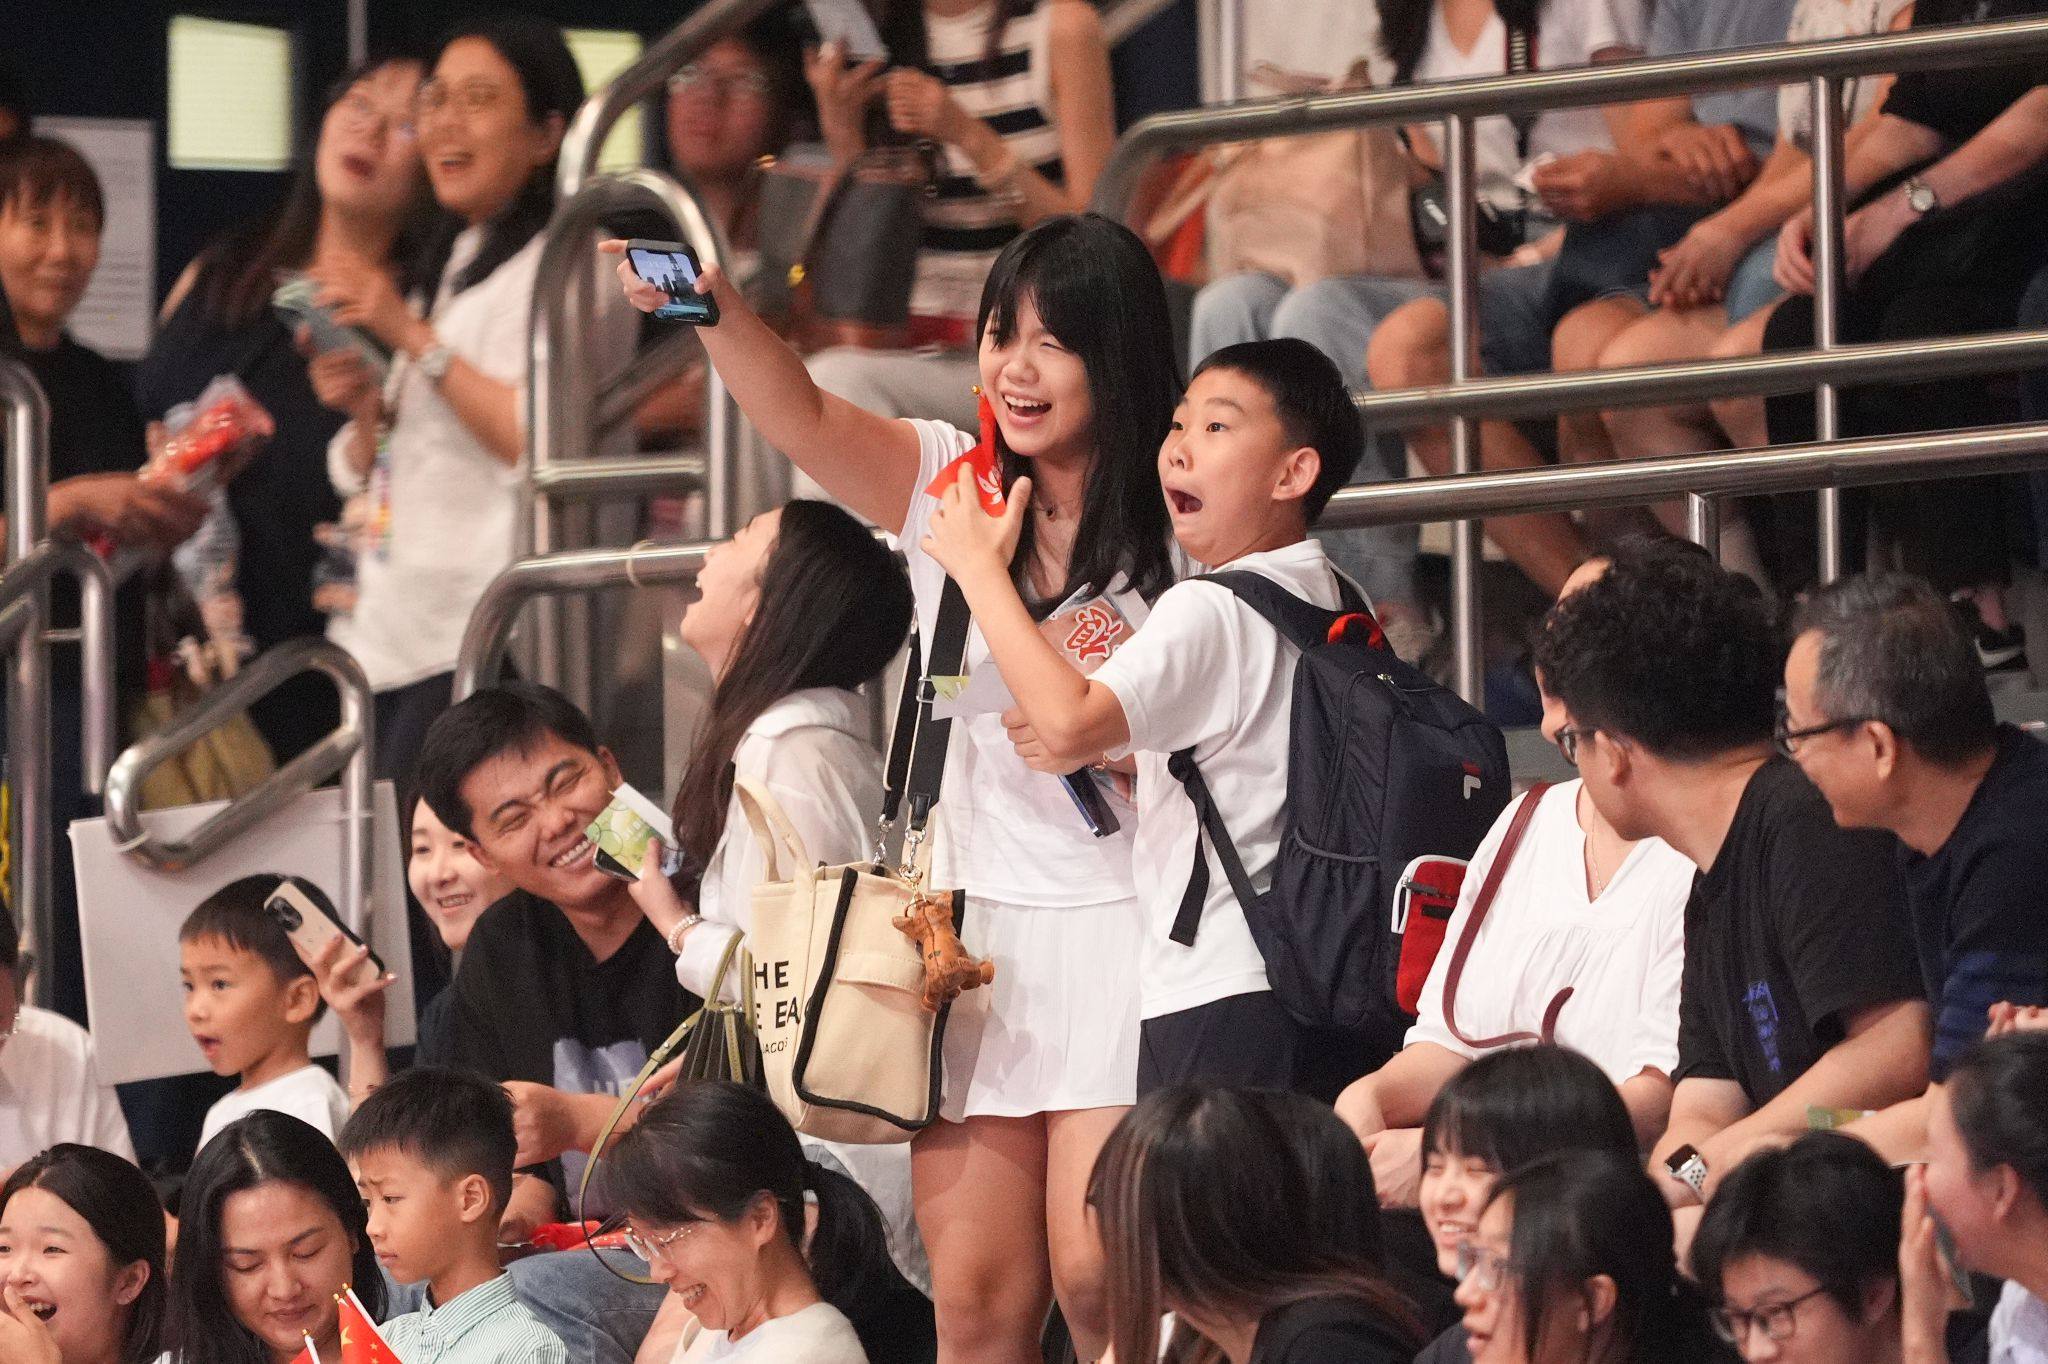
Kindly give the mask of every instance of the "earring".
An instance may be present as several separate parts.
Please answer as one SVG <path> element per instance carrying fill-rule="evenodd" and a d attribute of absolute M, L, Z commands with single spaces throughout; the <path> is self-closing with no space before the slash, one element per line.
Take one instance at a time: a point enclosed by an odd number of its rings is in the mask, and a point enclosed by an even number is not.
<path fill-rule="evenodd" d="M 982 386 L 977 383 L 970 386 L 971 395 L 979 397 L 983 392 Z"/>

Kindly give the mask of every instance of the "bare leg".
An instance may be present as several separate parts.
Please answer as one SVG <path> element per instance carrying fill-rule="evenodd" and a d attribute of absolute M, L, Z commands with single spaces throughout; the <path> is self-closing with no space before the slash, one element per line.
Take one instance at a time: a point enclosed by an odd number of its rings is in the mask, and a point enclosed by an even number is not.
<path fill-rule="evenodd" d="M 1561 320 L 1552 338 L 1553 371 L 1560 373 L 1585 371 L 1603 367 L 1602 352 L 1616 337 L 1645 317 L 1646 308 L 1632 296 L 1599 299 L 1574 309 Z M 1603 462 L 1617 457 L 1598 410 L 1580 410 L 1559 414 L 1559 455 L 1565 462 Z"/>
<path fill-rule="evenodd" d="M 1375 390 L 1443 384 L 1449 380 L 1448 311 L 1441 301 L 1431 298 L 1410 303 L 1392 313 L 1375 331 L 1366 353 L 1371 385 Z M 1573 570 L 1589 555 L 1587 547 L 1569 516 L 1551 514 L 1496 518 L 1485 523 L 1485 531 L 1529 578 L 1553 596 Z M 1540 467 L 1542 458 L 1516 428 L 1507 423 L 1486 422 L 1480 428 L 1480 464 L 1487 469 Z M 1449 474 L 1451 462 L 1447 428 L 1417 428 L 1408 432 L 1409 448 L 1433 474 Z"/>
<path fill-rule="evenodd" d="M 1755 396 L 1715 400 L 1711 405 L 1714 417 L 1726 436 L 1729 448 L 1745 449 L 1766 447 L 1769 442 L 1764 400 Z M 1716 359 L 1753 356 L 1760 353 L 1766 324 L 1776 308 L 1774 304 L 1758 311 L 1726 331 L 1711 350 Z"/>
<path fill-rule="evenodd" d="M 961 1123 L 938 1123 L 918 1134 L 911 1153 L 916 1216 L 931 1262 L 940 1364 L 1039 1364 L 1041 1334 L 1052 1296 L 1046 1229 L 1047 1123 L 1042 1115 L 1021 1118 L 973 1117 Z"/>
<path fill-rule="evenodd" d="M 1692 309 L 1660 309 L 1628 327 L 1605 346 L 1599 359 L 1603 369 L 1697 360 L 1708 356 L 1726 329 L 1723 310 L 1716 305 Z M 1723 436 L 1706 402 L 1691 402 L 1660 407 L 1617 408 L 1601 415 L 1615 456 L 1629 458 L 1704 452 L 1722 448 Z M 1667 501 L 1652 508 L 1658 522 L 1671 533 L 1682 534 L 1685 527 L 1683 504 Z"/>
<path fill-rule="evenodd" d="M 1109 1323 L 1104 1255 L 1087 1210 L 1086 1195 L 1095 1160 L 1112 1129 L 1128 1110 L 1121 1106 L 1047 1114 L 1046 1220 L 1054 1287 L 1080 1360 L 1097 1360 L 1107 1348 Z"/>

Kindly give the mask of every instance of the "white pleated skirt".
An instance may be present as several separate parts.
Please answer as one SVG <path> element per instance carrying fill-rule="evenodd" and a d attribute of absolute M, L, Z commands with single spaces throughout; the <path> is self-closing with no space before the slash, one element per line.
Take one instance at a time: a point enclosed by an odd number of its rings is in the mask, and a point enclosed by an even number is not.
<path fill-rule="evenodd" d="M 952 1006 L 946 1025 L 941 1116 L 949 1122 L 973 1116 L 1020 1116 L 1134 1103 L 1139 1037 L 1139 974 L 1143 928 L 1142 909 L 1135 899 L 1078 907 L 1022 906 L 970 896 L 961 937 L 970 951 L 996 964 L 993 984 L 964 993 Z"/>

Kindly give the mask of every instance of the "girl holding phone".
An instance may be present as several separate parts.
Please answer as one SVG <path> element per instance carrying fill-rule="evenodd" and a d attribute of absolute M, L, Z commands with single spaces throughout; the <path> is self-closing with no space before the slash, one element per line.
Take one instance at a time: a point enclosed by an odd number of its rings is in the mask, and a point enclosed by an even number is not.
<path fill-rule="evenodd" d="M 966 942 L 997 966 L 994 986 L 962 996 L 947 1023 L 943 1117 L 913 1144 L 913 1193 L 931 1264 L 943 1363 L 1035 1361 L 1047 1302 L 1055 1292 L 1087 1358 L 1104 1344 L 1100 1251 L 1084 1217 L 1084 1188 L 1098 1149 L 1134 1097 L 1138 1030 L 1135 961 L 1143 927 L 1133 887 L 1128 833 L 1094 839 L 1058 779 L 1030 771 L 1012 745 L 1030 737 L 989 712 L 954 721 L 936 830 L 933 884 L 967 890 Z M 1177 573 L 1154 462 L 1179 391 L 1162 285 L 1146 248 L 1123 226 L 1091 215 L 1049 218 L 1003 250 L 982 291 L 976 329 L 980 386 L 987 400 L 1000 484 L 1030 471 L 1034 507 L 1011 568 L 1026 599 L 1051 609 L 1083 594 L 1102 598 L 1134 625 Z M 850 509 L 898 535 L 905 550 L 922 640 L 933 638 L 945 572 L 919 548 L 937 501 L 930 487 L 977 443 L 971 434 L 937 422 L 884 418 L 826 392 L 717 271 L 707 271 L 699 288 L 716 298 L 723 321 L 700 334 L 711 361 L 763 438 Z M 621 266 L 629 299 L 649 311 L 666 297 Z M 977 633 L 969 632 L 965 669 L 992 666 Z"/>

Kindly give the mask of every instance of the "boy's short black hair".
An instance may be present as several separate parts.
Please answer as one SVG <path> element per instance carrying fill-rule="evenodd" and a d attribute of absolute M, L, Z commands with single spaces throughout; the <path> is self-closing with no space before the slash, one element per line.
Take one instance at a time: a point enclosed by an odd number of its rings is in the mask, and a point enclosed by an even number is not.
<path fill-rule="evenodd" d="M 1350 482 L 1364 451 L 1365 441 L 1362 423 L 1349 391 L 1335 364 L 1315 346 L 1297 338 L 1276 338 L 1229 345 L 1214 352 L 1197 367 L 1194 378 L 1212 369 L 1226 369 L 1252 380 L 1269 396 L 1289 441 L 1318 451 L 1321 471 L 1302 502 L 1305 521 L 1314 526 L 1333 494 Z"/>
<path fill-rule="evenodd" d="M 59 199 L 68 199 L 91 213 L 102 229 L 105 224 L 104 196 L 98 176 L 83 155 L 69 143 L 39 134 L 29 134 L 0 143 L 0 208 L 21 200 L 29 207 L 39 207 Z"/>
<path fill-rule="evenodd" d="M 401 1073 L 367 1097 L 346 1122 L 337 1144 L 350 1160 L 370 1151 L 393 1150 L 419 1160 L 445 1180 L 480 1174 L 490 1186 L 496 1213 L 502 1213 L 509 1199 L 517 1150 L 512 1105 L 503 1087 L 470 1071 L 422 1066 Z"/>
<path fill-rule="evenodd" d="M 1669 539 L 1634 538 L 1617 547 L 1608 572 L 1557 604 L 1535 642 L 1535 665 L 1577 725 L 1633 740 L 1664 758 L 1692 762 L 1770 740 L 1784 651 L 1773 616 L 1752 581 L 1715 564 L 1697 545 Z"/>
<path fill-rule="evenodd" d="M 474 842 L 473 816 L 461 791 L 465 779 L 482 764 L 506 752 L 523 752 L 550 733 L 575 747 L 597 754 L 600 747 L 590 721 L 573 703 L 553 688 L 530 682 L 514 682 L 476 692 L 438 717 L 428 730 L 415 763 L 414 778 L 419 795 L 449 829 Z"/>
<path fill-rule="evenodd" d="M 179 930 L 178 941 L 182 944 L 211 938 L 259 957 L 285 986 L 299 977 L 313 978 L 313 973 L 296 952 L 283 926 L 264 907 L 280 885 L 287 881 L 323 909 L 334 914 L 333 902 L 318 886 L 302 877 L 261 874 L 236 879 L 212 893 L 189 914 Z M 318 1022 L 326 1008 L 324 1000 L 316 1005 L 313 1021 Z"/>

